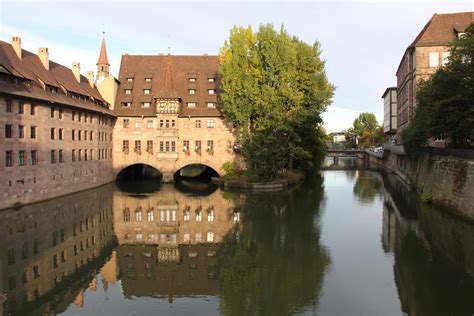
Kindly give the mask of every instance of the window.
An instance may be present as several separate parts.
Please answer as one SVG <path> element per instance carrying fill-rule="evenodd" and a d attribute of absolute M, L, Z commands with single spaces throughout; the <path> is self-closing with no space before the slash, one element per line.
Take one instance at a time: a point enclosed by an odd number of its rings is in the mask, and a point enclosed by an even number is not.
<path fill-rule="evenodd" d="M 78 155 L 77 158 L 78 156 L 78 161 L 81 161 L 82 159 L 82 151 L 80 148 L 78 151 Z"/>
<path fill-rule="evenodd" d="M 133 82 L 133 78 L 129 77 L 127 77 L 126 80 L 128 82 Z"/>
<path fill-rule="evenodd" d="M 212 151 L 214 148 L 213 144 L 213 140 L 208 140 L 207 143 L 207 149 L 208 151 Z"/>
<path fill-rule="evenodd" d="M 147 140 L 147 150 L 150 154 L 151 153 L 153 152 L 153 141 L 151 140 Z"/>
<path fill-rule="evenodd" d="M 215 108 L 216 106 L 217 105 L 213 102 L 207 102 L 207 107 L 210 108 Z"/>
<path fill-rule="evenodd" d="M 76 119 L 76 112 L 74 111 L 72 111 L 72 116 L 71 117 L 73 121 Z"/>
<path fill-rule="evenodd" d="M 35 139 L 36 137 L 36 126 L 31 126 L 30 129 L 30 137 L 31 139 Z"/>
<path fill-rule="evenodd" d="M 129 141 L 127 140 L 123 140 L 123 144 L 122 149 L 123 152 L 128 153 L 129 149 Z"/>
<path fill-rule="evenodd" d="M 75 140 L 75 136 L 76 132 L 77 131 L 73 130 L 71 132 L 71 139 L 74 140 Z"/>
<path fill-rule="evenodd" d="M 64 129 L 60 128 L 58 130 L 58 136 L 59 140 L 62 140 L 63 138 L 63 130 Z"/>
<path fill-rule="evenodd" d="M 141 152 L 141 142 L 140 140 L 136 140 L 135 143 L 135 149 L 134 147 L 135 152 Z"/>
<path fill-rule="evenodd" d="M 89 138 L 91 142 L 93 139 L 93 131 L 90 131 L 89 134 L 90 134 L 90 138 Z"/>
<path fill-rule="evenodd" d="M 147 211 L 147 218 L 148 222 L 153 222 L 154 220 L 154 212 L 152 210 L 148 210 L 150 211 Z"/>
<path fill-rule="evenodd" d="M 130 222 L 130 210 L 131 209 L 127 208 L 123 211 L 123 221 L 126 222 Z"/>
<path fill-rule="evenodd" d="M 201 120 L 199 119 L 198 118 L 195 122 L 195 127 L 197 128 L 201 128 Z"/>
<path fill-rule="evenodd" d="M 195 95 L 196 93 L 196 89 L 189 89 L 188 91 L 190 95 Z"/>
<path fill-rule="evenodd" d="M 187 141 L 183 141 L 183 150 L 184 152 L 188 152 L 189 150 L 189 141 L 185 140 Z"/>
<path fill-rule="evenodd" d="M 201 242 L 202 236 L 203 235 L 199 232 L 195 234 L 195 242 Z"/>
<path fill-rule="evenodd" d="M 192 82 L 196 82 L 196 78 L 195 77 L 191 77 L 187 79 L 189 80 L 187 81 Z"/>
<path fill-rule="evenodd" d="M 195 141 L 195 150 L 200 151 L 201 149 L 201 141 Z"/>
<path fill-rule="evenodd" d="M 190 242 L 190 233 L 186 232 L 185 234 L 184 232 L 183 238 L 183 242 Z"/>
<path fill-rule="evenodd" d="M 7 167 L 11 167 L 13 162 L 13 152 L 11 151 L 6 151 L 5 154 L 5 166 Z"/>
<path fill-rule="evenodd" d="M 53 106 L 51 109 L 51 118 L 54 118 L 55 116 L 55 109 Z"/>
<path fill-rule="evenodd" d="M 135 122 L 135 128 L 141 128 L 141 120 L 140 119 L 136 119 Z"/>
<path fill-rule="evenodd" d="M 30 107 L 30 115 L 35 115 L 36 113 L 36 106 L 35 104 L 31 104 Z"/>
<path fill-rule="evenodd" d="M 210 95 L 214 95 L 215 94 L 215 90 L 213 89 L 208 89 L 208 94 Z"/>
<path fill-rule="evenodd" d="M 34 278 L 38 278 L 40 275 L 39 271 L 39 267 L 38 266 L 34 266 L 33 269 L 33 276 Z"/>
<path fill-rule="evenodd" d="M 187 107 L 190 108 L 195 108 L 196 106 L 196 102 L 187 102 Z"/>
<path fill-rule="evenodd" d="M 130 89 L 125 89 L 125 95 L 131 95 L 132 90 Z"/>
<path fill-rule="evenodd" d="M 152 78 L 148 77 L 146 77 L 145 80 L 145 82 L 151 82 L 152 80 Z"/>
<path fill-rule="evenodd" d="M 233 219 L 234 223 L 240 222 L 240 212 L 234 212 L 233 215 Z"/>
<path fill-rule="evenodd" d="M 195 221 L 197 222 L 201 222 L 202 218 L 202 214 L 200 210 L 197 210 L 195 216 Z"/>
<path fill-rule="evenodd" d="M 176 152 L 176 145 L 175 141 L 172 141 L 171 144 L 171 152 Z"/>
<path fill-rule="evenodd" d="M 439 52 L 430 52 L 429 55 L 429 67 L 438 67 L 439 65 Z"/>
<path fill-rule="evenodd" d="M 214 220 L 214 211 L 215 210 L 211 209 L 208 211 L 207 218 L 208 222 L 213 222 Z"/>
<path fill-rule="evenodd" d="M 213 119 L 208 119 L 207 122 L 207 128 L 212 128 L 214 127 L 214 123 Z"/>
<path fill-rule="evenodd" d="M 59 256 L 55 255 L 53 257 L 53 268 L 57 268 L 58 266 L 58 257 Z"/>
<path fill-rule="evenodd" d="M 141 222 L 142 220 L 142 212 L 140 211 L 136 211 L 135 214 L 135 221 L 137 222 Z"/>
<path fill-rule="evenodd" d="M 149 128 L 153 128 L 154 124 L 154 121 L 152 120 L 147 120 L 146 127 Z"/>
<path fill-rule="evenodd" d="M 149 108 L 151 104 L 150 102 L 143 102 L 142 105 L 142 107 L 147 108 Z"/>
<path fill-rule="evenodd" d="M 52 164 L 56 162 L 56 157 L 55 150 L 51 150 L 51 162 Z"/>
<path fill-rule="evenodd" d="M 151 93 L 151 89 L 144 89 L 143 92 L 144 95 L 149 95 Z"/>
<path fill-rule="evenodd" d="M 18 128 L 18 137 L 20 138 L 24 138 L 24 125 L 19 125 Z"/>
<path fill-rule="evenodd" d="M 84 149 L 84 161 L 87 161 L 88 159 L 88 154 L 86 153 L 88 153 L 87 149 Z"/>
<path fill-rule="evenodd" d="M 160 120 L 160 125 L 159 123 L 160 128 L 163 128 L 164 126 L 164 120 Z"/>
<path fill-rule="evenodd" d="M 164 152 L 164 142 L 162 141 L 160 141 L 160 152 Z"/>
<path fill-rule="evenodd" d="M 35 150 L 31 150 L 30 154 L 31 164 L 32 165 L 37 165 L 37 151 Z"/>
<path fill-rule="evenodd" d="M 215 78 L 211 77 L 209 77 L 208 80 L 208 82 L 215 82 Z"/>
<path fill-rule="evenodd" d="M 71 156 L 72 162 L 75 162 L 76 158 L 76 150 L 73 149 L 71 152 Z"/>
<path fill-rule="evenodd" d="M 12 265 L 15 264 L 15 250 L 14 248 L 10 248 L 8 251 L 7 259 L 8 265 Z"/>
<path fill-rule="evenodd" d="M 50 137 L 51 135 L 51 140 L 54 140 L 55 138 L 55 128 L 51 128 L 50 132 L 51 130 Z"/>
<path fill-rule="evenodd" d="M 167 141 L 165 143 L 165 151 L 168 152 L 169 152 L 170 143 L 171 142 Z"/>
<path fill-rule="evenodd" d="M 123 119 L 123 128 L 129 128 L 129 119 Z"/>
<path fill-rule="evenodd" d="M 131 107 L 131 102 L 123 102 L 122 105 L 122 107 Z"/>
<path fill-rule="evenodd" d="M 207 235 L 207 241 L 210 242 L 214 242 L 214 233 L 212 232 L 208 232 Z"/>
<path fill-rule="evenodd" d="M 190 212 L 187 210 L 183 212 L 183 220 L 185 221 L 189 221 L 190 219 Z"/>
<path fill-rule="evenodd" d="M 8 124 L 6 124 L 5 127 L 5 138 L 12 138 L 12 125 Z"/>
<path fill-rule="evenodd" d="M 19 152 L 19 166 L 24 166 L 25 164 L 25 152 L 26 151 L 22 150 L 20 151 Z"/>
<path fill-rule="evenodd" d="M 171 128 L 175 128 L 176 127 L 176 123 L 175 120 L 171 120 Z"/>
<path fill-rule="evenodd" d="M 24 102 L 19 102 L 19 109 L 18 113 L 20 114 L 24 114 L 24 110 L 25 106 Z"/>
<path fill-rule="evenodd" d="M 58 153 L 58 161 L 59 163 L 63 163 L 63 150 L 59 150 Z"/>
<path fill-rule="evenodd" d="M 7 112 L 11 113 L 12 111 L 12 100 L 8 98 L 6 100 L 5 98 L 6 106 L 6 112 Z"/>
<path fill-rule="evenodd" d="M 61 109 L 58 110 L 58 115 L 59 119 L 62 119 L 63 117 L 63 110 Z"/>
<path fill-rule="evenodd" d="M 446 66 L 448 64 L 449 60 L 450 52 L 443 52 L 441 56 L 442 60 L 442 66 Z"/>

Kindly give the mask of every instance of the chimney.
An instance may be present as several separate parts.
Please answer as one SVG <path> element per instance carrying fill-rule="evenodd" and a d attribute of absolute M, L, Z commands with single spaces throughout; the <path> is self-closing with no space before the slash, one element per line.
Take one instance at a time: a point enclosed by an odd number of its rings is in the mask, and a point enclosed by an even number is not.
<path fill-rule="evenodd" d="M 78 62 L 73 62 L 72 64 L 72 68 L 71 68 L 74 75 L 77 81 L 80 83 L 80 63 Z"/>
<path fill-rule="evenodd" d="M 49 71 L 49 55 L 48 48 L 46 47 L 40 47 L 39 50 L 38 55 L 44 67 Z"/>
<path fill-rule="evenodd" d="M 94 71 L 87 71 L 86 76 L 88 81 L 92 88 L 94 88 Z"/>
<path fill-rule="evenodd" d="M 22 59 L 21 39 L 21 37 L 15 36 L 14 36 L 12 38 L 12 46 L 15 52 L 20 60 Z"/>

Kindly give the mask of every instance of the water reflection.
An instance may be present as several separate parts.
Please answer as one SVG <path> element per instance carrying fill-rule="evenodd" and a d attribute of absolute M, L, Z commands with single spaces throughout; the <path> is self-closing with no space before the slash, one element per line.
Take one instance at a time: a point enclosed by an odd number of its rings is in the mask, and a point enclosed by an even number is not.
<path fill-rule="evenodd" d="M 313 314 L 354 314 L 469 315 L 474 313 L 474 229 L 472 225 L 419 202 L 395 177 L 368 170 L 352 169 L 344 171 L 325 171 L 308 178 L 304 184 L 284 193 L 249 194 L 224 192 L 211 185 L 183 183 L 179 185 L 113 184 L 52 200 L 1 212 L 0 299 L 1 315 L 79 315 L 180 314 L 184 313 L 241 315 L 306 313 Z"/>

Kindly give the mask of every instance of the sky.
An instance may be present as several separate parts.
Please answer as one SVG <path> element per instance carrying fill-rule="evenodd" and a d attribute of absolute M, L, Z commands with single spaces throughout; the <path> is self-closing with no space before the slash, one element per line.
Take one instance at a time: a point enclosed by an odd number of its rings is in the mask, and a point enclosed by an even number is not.
<path fill-rule="evenodd" d="M 381 124 L 383 115 L 383 101 L 381 97 L 386 88 L 396 85 L 396 70 L 406 48 L 413 40 L 434 13 L 445 13 L 474 11 L 474 1 L 414 1 L 387 2 L 382 0 L 361 2 L 351 1 L 271 1 L 253 2 L 246 0 L 238 2 L 210 1 L 178 1 L 173 2 L 153 1 L 142 2 L 134 1 L 58 1 L 40 2 L 0 0 L 0 40 L 10 42 L 13 35 L 22 37 L 22 48 L 37 53 L 39 47 L 49 47 L 50 59 L 69 67 L 74 62 L 80 61 L 82 75 L 88 70 L 95 70 L 103 31 L 105 35 L 112 75 L 118 77 L 121 55 L 125 53 L 147 55 L 171 52 L 177 55 L 217 55 L 233 26 L 252 26 L 255 31 L 260 24 L 272 23 L 277 29 L 283 24 L 289 33 L 311 44 L 318 40 L 322 50 L 322 57 L 326 62 L 326 73 L 329 79 L 336 87 L 333 103 L 323 115 L 327 132 L 347 129 L 361 112 L 373 112 Z"/>

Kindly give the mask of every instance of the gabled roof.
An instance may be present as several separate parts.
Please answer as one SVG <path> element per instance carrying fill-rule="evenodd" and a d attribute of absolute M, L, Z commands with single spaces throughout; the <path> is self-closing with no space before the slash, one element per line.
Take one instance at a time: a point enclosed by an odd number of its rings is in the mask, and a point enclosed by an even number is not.
<path fill-rule="evenodd" d="M 119 77 L 120 84 L 113 113 L 122 116 L 156 116 L 156 107 L 143 108 L 140 103 L 149 101 L 153 104 L 155 98 L 181 98 L 180 116 L 198 116 L 202 117 L 209 116 L 222 116 L 217 108 L 207 108 L 207 102 L 215 102 L 218 108 L 219 78 L 219 61 L 217 56 L 202 55 L 198 56 L 156 55 L 130 55 L 126 54 L 122 56 Z M 123 102 L 132 102 L 131 106 L 126 108 L 122 107 Z M 151 95 L 144 95 L 143 89 L 151 89 Z M 186 107 L 189 102 L 197 103 L 195 108 Z M 214 89 L 216 93 L 212 95 L 208 94 L 208 89 Z M 125 95 L 125 89 L 131 89 L 131 95 Z M 197 90 L 194 95 L 189 94 L 190 89 Z M 145 82 L 145 78 L 151 78 L 151 82 Z M 195 82 L 190 82 L 188 78 L 195 78 Z M 214 82 L 208 82 L 208 78 L 214 78 Z M 126 78 L 133 79 L 130 83 Z"/>
<path fill-rule="evenodd" d="M 62 104 L 105 113 L 111 113 L 107 107 L 100 106 L 90 101 L 86 101 L 69 97 L 61 93 L 54 94 L 44 90 L 42 86 L 44 84 L 59 88 L 64 88 L 70 92 L 92 97 L 97 100 L 106 103 L 96 88 L 91 87 L 86 77 L 81 75 L 80 82 L 77 81 L 71 69 L 49 60 L 49 70 L 46 69 L 37 55 L 23 49 L 21 59 L 17 56 L 11 44 L 0 40 L 0 65 L 9 72 L 15 76 L 31 80 L 31 84 L 29 87 L 19 84 L 15 84 L 4 82 L 0 82 L 0 93 L 6 93 L 23 97 L 31 98 L 36 100 Z"/>

